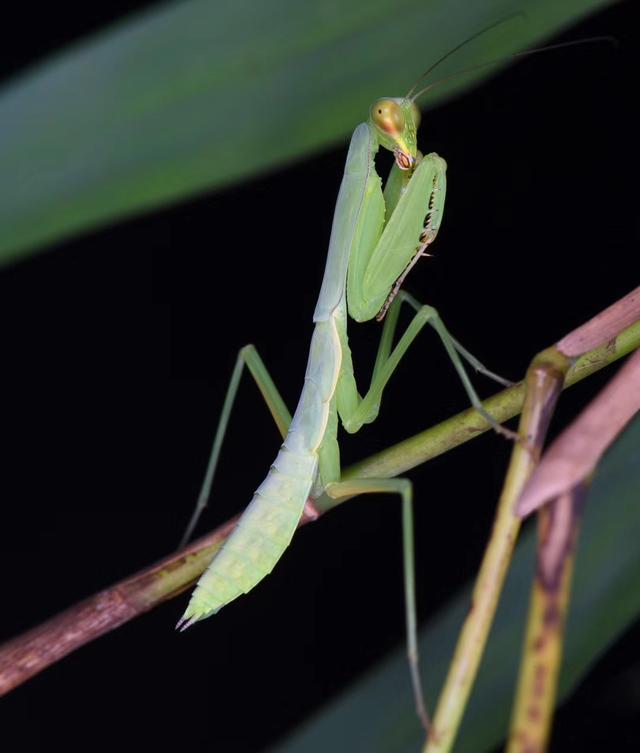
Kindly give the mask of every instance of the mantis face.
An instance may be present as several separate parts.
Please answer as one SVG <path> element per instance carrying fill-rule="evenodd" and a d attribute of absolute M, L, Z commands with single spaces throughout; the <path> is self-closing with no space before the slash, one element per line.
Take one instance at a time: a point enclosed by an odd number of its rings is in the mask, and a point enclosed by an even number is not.
<path fill-rule="evenodd" d="M 403 170 L 411 170 L 415 167 L 417 151 L 417 130 L 420 120 L 420 112 L 413 100 L 406 98 L 380 98 L 374 102 L 370 109 L 370 116 L 369 121 L 377 133 L 381 145 L 393 153 L 398 167 Z"/>

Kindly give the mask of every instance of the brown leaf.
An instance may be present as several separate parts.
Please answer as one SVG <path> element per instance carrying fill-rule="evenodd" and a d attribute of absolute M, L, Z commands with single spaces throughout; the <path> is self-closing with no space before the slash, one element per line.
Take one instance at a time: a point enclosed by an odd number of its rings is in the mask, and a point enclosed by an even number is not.
<path fill-rule="evenodd" d="M 629 421 L 640 409 L 640 349 L 633 354 L 610 382 L 561 435 L 552 443 L 526 485 L 516 507 L 516 515 L 525 517 L 548 501 L 566 493 L 592 473 L 603 454 Z"/>
<path fill-rule="evenodd" d="M 575 358 L 617 336 L 623 329 L 640 320 L 640 287 L 637 287 L 625 296 L 567 335 L 555 344 L 557 349 L 566 356 L 570 358 Z"/>

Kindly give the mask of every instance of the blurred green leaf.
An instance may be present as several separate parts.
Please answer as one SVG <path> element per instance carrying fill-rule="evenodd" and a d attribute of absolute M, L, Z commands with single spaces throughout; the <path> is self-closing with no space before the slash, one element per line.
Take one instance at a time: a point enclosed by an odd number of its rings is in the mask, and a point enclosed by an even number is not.
<path fill-rule="evenodd" d="M 562 698 L 567 696 L 602 652 L 640 614 L 640 504 L 640 465 L 637 458 L 640 445 L 640 420 L 638 416 L 602 461 L 588 498 L 577 555 L 574 591 L 570 610 L 560 692 Z M 338 753 L 365 750 L 369 753 L 414 753 L 421 748 L 422 731 L 414 714 L 405 654 L 397 652 L 311 721 L 307 723 L 272 753 L 324 753 L 329 750 Z M 534 563 L 534 532 L 530 526 L 517 549 L 481 670 L 462 727 L 455 753 L 481 753 L 495 747 L 506 733 L 515 686 Z M 443 681 L 461 623 L 470 604 L 470 589 L 465 590 L 421 632 L 421 652 L 428 696 L 433 702 Z"/>
<path fill-rule="evenodd" d="M 320 0 L 308 3 L 291 0 L 193 0 L 166 4 L 124 22 L 57 55 L 13 81 L 0 92 L 0 264 L 84 230 L 261 172 L 342 139 L 364 118 L 371 100 L 378 96 L 402 94 L 431 62 L 483 27 L 524 10 L 522 14 L 467 46 L 440 68 L 438 76 L 533 45 L 606 3 L 602 0 L 447 0 Z M 488 68 L 434 90 L 429 106 L 489 74 Z"/>

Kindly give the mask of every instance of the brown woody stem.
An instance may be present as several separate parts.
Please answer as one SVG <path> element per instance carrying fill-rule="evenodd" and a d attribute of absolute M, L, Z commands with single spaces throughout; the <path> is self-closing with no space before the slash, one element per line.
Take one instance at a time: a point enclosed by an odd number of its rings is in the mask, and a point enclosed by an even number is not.
<path fill-rule="evenodd" d="M 140 572 L 104 590 L 36 627 L 0 646 L 0 696 L 8 692 L 76 649 L 188 589 L 200 575 L 235 524 L 235 518 L 176 553 Z M 393 477 L 479 435 L 490 428 L 484 419 L 471 408 L 346 470 L 345 477 Z M 577 361 L 568 373 L 565 386 L 581 380 L 640 346 L 640 321 L 603 346 L 595 348 Z M 502 423 L 520 412 L 524 398 L 524 385 L 518 384 L 501 392 L 484 402 L 485 409 Z M 321 497 L 316 503 L 317 512 L 324 513 L 339 503 Z M 315 517 L 304 515 L 299 525 L 304 525 Z"/>

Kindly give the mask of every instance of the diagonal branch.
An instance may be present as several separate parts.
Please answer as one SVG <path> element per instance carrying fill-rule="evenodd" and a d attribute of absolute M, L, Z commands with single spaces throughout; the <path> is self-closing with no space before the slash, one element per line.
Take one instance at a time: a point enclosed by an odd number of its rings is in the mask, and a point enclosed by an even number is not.
<path fill-rule="evenodd" d="M 186 547 L 128 578 L 100 592 L 8 642 L 0 647 L 0 695 L 5 694 L 76 649 L 183 592 L 195 582 L 235 525 L 236 519 L 232 519 Z M 345 470 L 345 477 L 391 477 L 400 474 L 477 436 L 490 428 L 486 421 L 473 409 L 468 409 Z M 582 380 L 640 346 L 640 320 L 602 346 L 592 349 L 577 361 L 568 372 L 565 387 Z M 483 403 L 485 409 L 501 423 L 517 415 L 523 404 L 525 388 L 521 383 L 497 393 Z M 324 513 L 341 502 L 322 497 L 316 503 L 319 512 Z M 303 515 L 300 526 L 310 522 L 315 516 Z"/>

